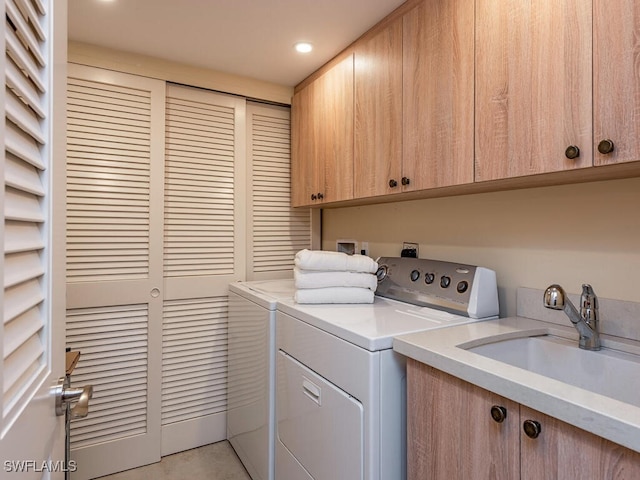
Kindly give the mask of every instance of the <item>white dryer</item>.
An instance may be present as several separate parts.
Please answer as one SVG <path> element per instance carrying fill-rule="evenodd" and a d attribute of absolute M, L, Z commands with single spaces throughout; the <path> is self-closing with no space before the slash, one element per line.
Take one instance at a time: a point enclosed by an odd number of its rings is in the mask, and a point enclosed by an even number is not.
<path fill-rule="evenodd" d="M 228 386 L 227 437 L 235 451 L 253 480 L 274 480 L 275 396 L 274 384 L 275 380 L 275 313 L 277 300 L 293 298 L 294 284 L 292 279 L 242 282 L 237 282 L 229 284 L 228 341 Z"/>
<path fill-rule="evenodd" d="M 499 312 L 495 272 L 481 267 L 414 258 L 380 258 L 378 274 L 379 283 L 374 303 L 365 305 L 300 305 L 291 300 L 280 300 L 276 317 L 276 478 L 282 480 L 402 480 L 406 478 L 406 385 L 405 358 L 392 350 L 393 337 L 403 334 L 495 318 Z"/>

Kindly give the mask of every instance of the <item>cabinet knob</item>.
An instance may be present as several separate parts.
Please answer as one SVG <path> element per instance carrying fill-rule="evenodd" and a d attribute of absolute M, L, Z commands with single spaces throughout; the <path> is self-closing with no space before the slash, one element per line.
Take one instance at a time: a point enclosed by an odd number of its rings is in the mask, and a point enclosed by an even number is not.
<path fill-rule="evenodd" d="M 525 420 L 523 423 L 523 429 L 526 435 L 530 438 L 535 439 L 540 435 L 541 431 L 541 424 L 534 420 Z"/>
<path fill-rule="evenodd" d="M 401 181 L 402 185 L 406 185 L 405 186 L 410 184 L 410 179 L 406 177 L 402 177 Z"/>
<path fill-rule="evenodd" d="M 612 140 L 608 139 L 603 139 L 605 140 L 600 141 L 597 148 L 600 153 L 603 154 L 608 154 L 614 151 L 614 144 Z"/>
<path fill-rule="evenodd" d="M 397 181 L 393 179 L 390 179 L 388 183 L 390 188 L 394 188 L 397 187 Z"/>
<path fill-rule="evenodd" d="M 505 420 L 507 416 L 507 411 L 505 407 L 497 405 L 493 405 L 490 412 L 493 420 L 498 423 L 503 423 Z"/>
<path fill-rule="evenodd" d="M 311 194 L 311 200 L 316 200 L 317 198 L 316 194 Z"/>
<path fill-rule="evenodd" d="M 321 200 L 324 198 L 323 193 L 319 192 L 317 195 L 317 197 L 320 201 Z"/>
<path fill-rule="evenodd" d="M 580 151 L 578 147 L 574 145 L 571 145 L 566 148 L 565 152 L 565 156 L 569 159 L 574 159 L 579 157 L 580 153 Z"/>

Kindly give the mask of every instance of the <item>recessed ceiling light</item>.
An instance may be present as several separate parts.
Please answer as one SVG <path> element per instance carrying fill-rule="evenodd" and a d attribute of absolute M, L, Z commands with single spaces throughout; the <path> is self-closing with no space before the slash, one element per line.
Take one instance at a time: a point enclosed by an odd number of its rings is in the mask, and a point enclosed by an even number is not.
<path fill-rule="evenodd" d="M 314 46 L 310 43 L 306 42 L 299 42 L 294 45 L 294 47 L 298 53 L 308 53 L 312 51 L 313 47 Z"/>

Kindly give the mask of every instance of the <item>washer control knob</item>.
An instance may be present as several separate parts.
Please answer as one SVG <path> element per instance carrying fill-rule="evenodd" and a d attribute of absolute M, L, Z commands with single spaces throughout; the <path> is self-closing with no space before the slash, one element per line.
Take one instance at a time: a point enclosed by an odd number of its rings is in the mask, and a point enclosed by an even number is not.
<path fill-rule="evenodd" d="M 456 288 L 457 292 L 461 294 L 466 292 L 468 289 L 469 285 L 467 281 L 465 280 L 463 280 L 458 283 Z"/>
<path fill-rule="evenodd" d="M 414 270 L 411 271 L 410 277 L 412 282 L 413 282 L 417 281 L 420 277 L 420 273 L 419 271 L 414 269 Z"/>
<path fill-rule="evenodd" d="M 446 276 L 442 276 L 440 280 L 440 286 L 443 288 L 447 288 L 450 286 L 451 282 L 451 278 L 445 275 Z"/>
<path fill-rule="evenodd" d="M 433 273 L 426 273 L 425 278 L 425 283 L 428 285 L 432 284 L 434 282 L 435 278 L 435 274 Z"/>

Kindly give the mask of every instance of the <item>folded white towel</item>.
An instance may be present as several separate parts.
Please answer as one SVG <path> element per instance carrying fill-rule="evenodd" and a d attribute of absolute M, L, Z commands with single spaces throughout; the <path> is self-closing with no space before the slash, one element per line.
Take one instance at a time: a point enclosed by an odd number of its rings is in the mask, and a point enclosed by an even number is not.
<path fill-rule="evenodd" d="M 305 249 L 298 252 L 295 256 L 294 262 L 297 267 L 304 270 L 325 271 L 347 271 L 354 272 L 375 273 L 379 265 L 372 258 L 362 255 L 348 255 L 342 252 L 322 251 L 313 251 Z"/>
<path fill-rule="evenodd" d="M 296 290 L 294 298 L 297 303 L 304 304 L 369 304 L 374 302 L 374 292 L 368 288 L 350 287 L 329 287 L 327 288 L 322 288 L 304 289 Z"/>
<path fill-rule="evenodd" d="M 357 287 L 366 288 L 375 292 L 377 285 L 377 276 L 371 273 L 332 271 L 322 271 L 302 270 L 295 266 L 294 271 L 294 276 L 295 288 L 300 289 L 338 287 Z"/>

